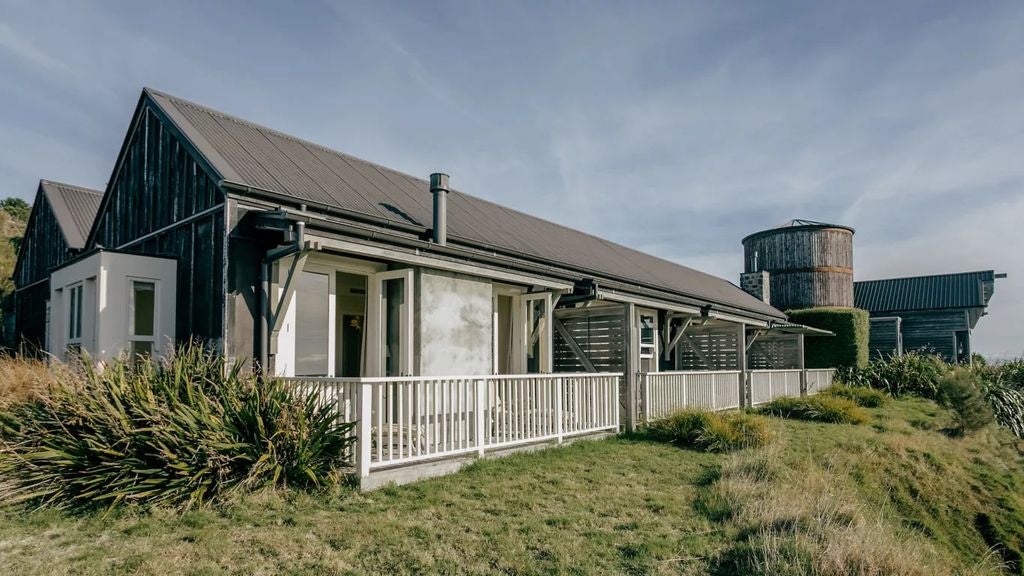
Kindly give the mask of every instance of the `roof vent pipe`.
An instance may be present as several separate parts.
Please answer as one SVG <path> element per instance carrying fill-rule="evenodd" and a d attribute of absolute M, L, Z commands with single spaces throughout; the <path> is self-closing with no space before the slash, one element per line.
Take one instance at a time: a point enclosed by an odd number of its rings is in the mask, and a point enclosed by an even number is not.
<path fill-rule="evenodd" d="M 434 243 L 442 246 L 446 245 L 447 227 L 447 196 L 449 191 L 448 187 L 449 175 L 441 173 L 434 173 L 430 175 L 430 189 L 433 196 L 433 231 L 432 235 Z"/>

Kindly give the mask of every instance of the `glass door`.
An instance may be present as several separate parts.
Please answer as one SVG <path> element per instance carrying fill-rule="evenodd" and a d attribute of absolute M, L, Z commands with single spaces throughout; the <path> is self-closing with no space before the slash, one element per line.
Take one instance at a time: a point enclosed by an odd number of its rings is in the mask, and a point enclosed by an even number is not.
<path fill-rule="evenodd" d="M 368 376 L 394 376 L 413 375 L 413 269 L 377 273 L 372 277 L 368 299 L 369 319 L 366 363 Z"/>
<path fill-rule="evenodd" d="M 296 282 L 295 309 L 295 376 L 333 376 L 332 366 L 331 325 L 332 310 L 331 301 L 331 282 L 328 274 L 303 270 L 299 274 Z"/>
<path fill-rule="evenodd" d="M 521 317 L 525 322 L 523 348 L 525 355 L 522 368 L 524 373 L 552 373 L 552 324 L 550 319 L 552 312 L 552 301 L 550 292 L 535 294 L 526 294 L 521 297 Z"/>

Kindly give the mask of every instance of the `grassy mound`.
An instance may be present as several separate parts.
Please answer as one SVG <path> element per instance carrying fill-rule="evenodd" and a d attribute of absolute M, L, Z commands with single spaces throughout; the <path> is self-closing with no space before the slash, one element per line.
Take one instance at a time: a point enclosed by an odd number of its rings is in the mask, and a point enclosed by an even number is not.
<path fill-rule="evenodd" d="M 85 369 L 80 379 L 61 377 L 42 395 L 14 404 L 0 414 L 0 500 L 7 502 L 31 501 L 44 507 L 109 507 L 128 502 L 193 506 L 239 489 L 270 485 L 320 486 L 333 479 L 349 447 L 351 424 L 341 423 L 329 407 L 318 407 L 314 396 L 299 396 L 284 382 L 260 382 L 241 373 L 239 364 L 229 369 L 222 358 L 190 345 L 164 364 L 114 362 L 101 372 Z"/>
<path fill-rule="evenodd" d="M 718 413 L 694 409 L 688 409 L 674 413 L 667 417 L 651 423 L 648 428 L 649 433 L 655 438 L 682 446 L 712 452 L 726 452 L 746 448 L 764 446 L 770 442 L 771 436 L 764 420 L 753 415 L 737 412 Z"/>
<path fill-rule="evenodd" d="M 832 423 L 853 424 L 861 424 L 867 422 L 869 418 L 867 413 L 853 401 L 846 398 L 826 395 L 816 395 L 805 397 L 780 397 L 765 405 L 759 409 L 761 413 L 784 418 Z"/>
<path fill-rule="evenodd" d="M 769 421 L 775 439 L 769 446 L 724 454 L 681 450 L 670 444 L 628 437 L 576 442 L 559 448 L 481 460 L 458 474 L 361 494 L 341 486 L 312 494 L 298 489 L 241 492 L 220 506 L 181 510 L 121 508 L 107 516 L 0 507 L 0 562 L 3 572 L 28 576 L 133 574 L 212 575 L 245 574 L 678 574 L 683 576 L 749 574 L 997 576 L 1020 575 L 1024 536 L 1024 441 L 993 425 L 954 442 L 938 431 L 949 420 L 947 411 L 931 401 L 911 397 L 894 399 L 871 412 L 873 425 L 837 427 L 797 420 Z"/>
<path fill-rule="evenodd" d="M 883 406 L 887 400 L 887 396 L 883 393 L 877 390 L 867 387 L 840 385 L 836 385 L 821 393 L 827 396 L 832 396 L 851 400 L 859 406 L 869 408 L 877 408 Z"/>

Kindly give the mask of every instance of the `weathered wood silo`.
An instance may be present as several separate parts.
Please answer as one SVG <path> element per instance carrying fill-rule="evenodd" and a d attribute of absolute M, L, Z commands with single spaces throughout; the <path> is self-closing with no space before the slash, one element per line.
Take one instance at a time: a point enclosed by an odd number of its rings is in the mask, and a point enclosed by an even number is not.
<path fill-rule="evenodd" d="M 853 227 L 797 219 L 790 221 L 779 227 L 757 232 L 742 239 L 745 259 L 744 277 L 768 272 L 768 300 L 775 307 L 782 310 L 827 306 L 852 307 L 854 303 L 853 292 Z"/>

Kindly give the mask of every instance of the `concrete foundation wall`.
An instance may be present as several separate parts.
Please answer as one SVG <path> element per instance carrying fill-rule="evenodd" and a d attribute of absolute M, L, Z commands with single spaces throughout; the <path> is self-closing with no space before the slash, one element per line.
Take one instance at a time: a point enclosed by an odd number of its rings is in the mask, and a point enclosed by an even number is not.
<path fill-rule="evenodd" d="M 492 348 L 493 322 L 492 286 L 490 280 L 420 268 L 416 277 L 416 356 L 417 374 L 425 376 L 454 375 L 485 375 L 493 372 Z"/>

